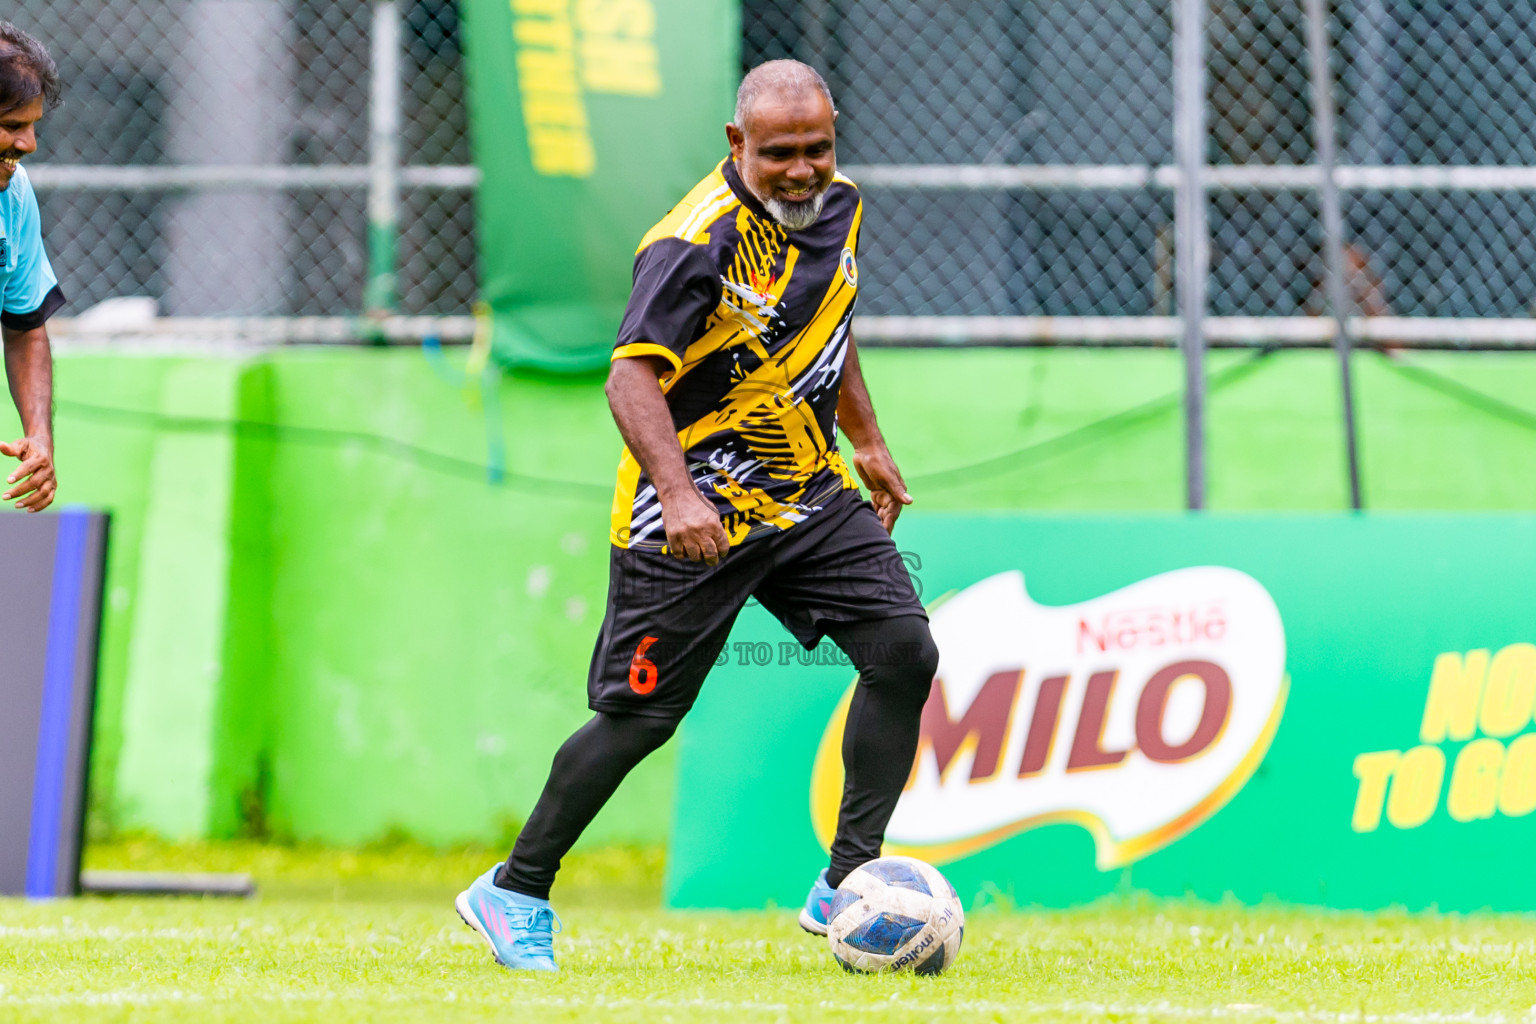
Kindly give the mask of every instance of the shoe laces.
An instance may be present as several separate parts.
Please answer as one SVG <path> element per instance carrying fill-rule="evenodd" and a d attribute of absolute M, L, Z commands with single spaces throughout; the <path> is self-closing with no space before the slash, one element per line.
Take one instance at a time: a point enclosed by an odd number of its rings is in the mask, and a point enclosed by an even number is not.
<path fill-rule="evenodd" d="M 552 934 L 563 930 L 563 924 L 557 914 L 548 906 L 533 907 L 519 906 L 508 915 L 521 932 L 516 941 L 519 953 L 553 958 Z"/>

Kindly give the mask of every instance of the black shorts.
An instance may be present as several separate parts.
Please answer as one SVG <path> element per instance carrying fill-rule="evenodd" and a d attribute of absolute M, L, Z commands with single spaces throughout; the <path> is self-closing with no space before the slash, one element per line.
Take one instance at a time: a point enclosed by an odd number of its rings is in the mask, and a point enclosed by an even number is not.
<path fill-rule="evenodd" d="M 693 704 L 710 669 L 725 656 L 724 647 L 738 612 L 754 596 L 809 650 L 824 636 L 823 623 L 873 620 L 913 614 L 926 615 L 901 556 L 871 505 L 847 489 L 800 524 L 733 549 L 714 567 L 651 551 L 611 548 L 608 604 L 588 675 L 589 706 L 595 711 L 633 713 L 680 718 Z"/>

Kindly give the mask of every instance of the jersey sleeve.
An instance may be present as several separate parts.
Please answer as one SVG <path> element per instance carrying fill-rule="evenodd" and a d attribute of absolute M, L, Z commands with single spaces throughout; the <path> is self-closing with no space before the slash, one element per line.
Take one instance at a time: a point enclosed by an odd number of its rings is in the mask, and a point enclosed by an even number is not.
<path fill-rule="evenodd" d="M 30 330 L 40 326 L 64 304 L 64 298 L 43 244 L 39 208 L 30 184 L 17 173 L 11 185 L 23 184 L 26 190 L 18 199 L 18 211 L 8 243 L 15 247 L 15 266 L 8 278 L 0 306 L 0 324 L 11 330 Z"/>
<path fill-rule="evenodd" d="M 671 236 L 654 242 L 636 254 L 632 291 L 619 331 L 612 359 L 650 355 L 667 359 L 674 371 L 680 369 L 687 346 L 697 337 L 706 318 L 719 305 L 721 290 L 718 274 L 706 247 Z"/>

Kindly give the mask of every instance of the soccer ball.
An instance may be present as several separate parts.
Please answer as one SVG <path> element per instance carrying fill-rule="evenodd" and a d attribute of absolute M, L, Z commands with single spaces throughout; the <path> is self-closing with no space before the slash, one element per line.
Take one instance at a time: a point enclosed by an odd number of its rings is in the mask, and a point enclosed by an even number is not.
<path fill-rule="evenodd" d="M 938 974 L 953 963 L 959 952 L 964 930 L 964 914 L 957 894 L 946 878 L 933 866 L 911 857 L 887 856 L 866 863 L 849 874 L 837 889 L 830 908 L 828 938 L 834 956 L 847 972 L 912 971 L 925 975 Z"/>

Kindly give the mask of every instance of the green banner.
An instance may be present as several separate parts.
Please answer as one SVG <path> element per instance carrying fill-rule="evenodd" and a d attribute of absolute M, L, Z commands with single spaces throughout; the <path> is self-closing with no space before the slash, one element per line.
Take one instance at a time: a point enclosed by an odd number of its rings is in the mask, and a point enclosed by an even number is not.
<path fill-rule="evenodd" d="M 1526 862 L 1536 817 L 1536 597 L 1536 520 L 1528 516 L 1052 517 L 905 515 L 896 535 L 929 605 L 942 663 L 924 714 L 920 752 L 887 835 L 888 848 L 939 864 L 964 896 L 1062 907 L 1120 890 L 1254 902 L 1271 898 L 1345 908 L 1536 909 Z M 839 742 L 853 672 L 830 642 L 803 653 L 762 609 L 749 608 L 683 730 L 667 896 L 673 907 L 797 905 L 824 860 L 842 781 Z"/>
<path fill-rule="evenodd" d="M 633 256 L 638 241 L 726 152 L 723 125 L 730 119 L 739 64 L 739 16 L 736 5 L 705 0 L 464 0 L 473 144 L 482 176 L 477 213 L 482 295 L 495 317 L 494 351 L 505 363 L 575 373 L 605 365 L 628 296 Z"/>

